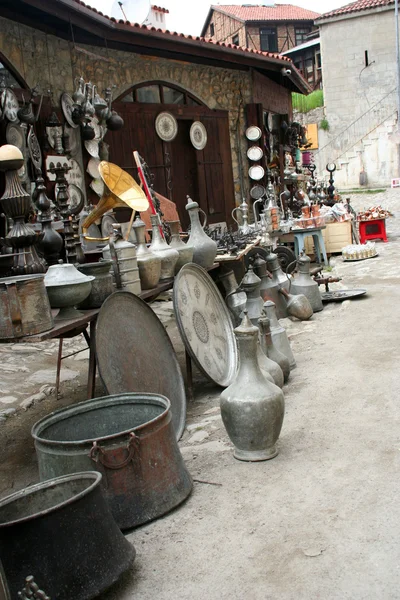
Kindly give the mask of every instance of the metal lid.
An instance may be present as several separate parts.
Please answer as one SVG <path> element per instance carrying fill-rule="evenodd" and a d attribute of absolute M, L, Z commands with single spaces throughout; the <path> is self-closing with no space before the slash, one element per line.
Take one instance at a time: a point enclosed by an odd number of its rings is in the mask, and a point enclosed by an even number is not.
<path fill-rule="evenodd" d="M 92 276 L 87 276 L 80 272 L 71 264 L 59 264 L 50 266 L 45 276 L 44 280 L 46 287 L 50 287 L 64 285 L 68 285 L 89 282 L 93 281 L 96 277 Z"/>

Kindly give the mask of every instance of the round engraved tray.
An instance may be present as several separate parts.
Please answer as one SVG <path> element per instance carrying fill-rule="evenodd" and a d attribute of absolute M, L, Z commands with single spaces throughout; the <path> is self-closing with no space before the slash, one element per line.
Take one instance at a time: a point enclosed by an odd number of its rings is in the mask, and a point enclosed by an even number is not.
<path fill-rule="evenodd" d="M 203 268 L 195 264 L 191 263 L 183 266 L 175 279 L 173 295 L 174 307 L 177 323 L 186 348 L 198 367 L 210 380 L 223 387 L 228 387 L 233 381 L 237 371 L 238 358 L 236 342 L 230 315 L 223 299 L 213 280 Z"/>

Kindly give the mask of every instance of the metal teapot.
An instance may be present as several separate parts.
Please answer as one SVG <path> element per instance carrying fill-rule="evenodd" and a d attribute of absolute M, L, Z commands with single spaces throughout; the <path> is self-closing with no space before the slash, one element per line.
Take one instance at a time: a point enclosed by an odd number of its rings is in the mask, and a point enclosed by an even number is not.
<path fill-rule="evenodd" d="M 247 203 L 243 197 L 243 202 L 239 207 L 235 207 L 232 211 L 231 215 L 234 220 L 238 225 L 238 229 L 241 233 L 245 234 L 252 233 L 253 229 L 248 222 L 248 215 L 249 209 Z M 240 212 L 242 223 L 239 222 L 235 217 L 236 210 Z"/>
<path fill-rule="evenodd" d="M 317 312 L 323 310 L 323 305 L 318 283 L 313 280 L 310 275 L 310 268 L 311 260 L 303 251 L 297 261 L 298 273 L 296 277 L 292 280 L 291 291 L 295 294 L 304 294 L 308 299 L 314 312 Z"/>

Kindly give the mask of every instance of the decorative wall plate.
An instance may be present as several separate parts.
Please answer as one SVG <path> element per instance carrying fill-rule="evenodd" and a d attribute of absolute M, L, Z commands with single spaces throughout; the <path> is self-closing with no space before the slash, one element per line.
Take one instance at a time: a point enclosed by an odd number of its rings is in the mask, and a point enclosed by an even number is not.
<path fill-rule="evenodd" d="M 72 118 L 72 114 L 74 102 L 71 96 L 67 93 L 63 93 L 60 100 L 61 106 L 65 119 L 70 127 L 75 129 L 79 127 L 79 123 L 75 124 Z"/>
<path fill-rule="evenodd" d="M 7 88 L 4 93 L 5 95 L 3 102 L 3 111 L 6 118 L 11 122 L 18 122 L 18 116 L 17 114 L 19 109 L 19 105 L 18 100 L 13 91 L 9 88 Z"/>
<path fill-rule="evenodd" d="M 199 368 L 207 378 L 221 386 L 226 387 L 232 383 L 237 371 L 238 353 L 231 318 L 225 303 L 217 287 L 206 271 L 198 265 L 191 263 L 183 266 L 175 278 L 173 293 L 174 308 L 178 326 L 186 348 Z"/>
<path fill-rule="evenodd" d="M 256 141 L 260 139 L 262 135 L 262 132 L 260 128 L 256 126 L 249 126 L 251 127 L 247 128 L 246 133 L 245 132 L 246 138 L 250 141 Z"/>
<path fill-rule="evenodd" d="M 250 167 L 248 172 L 249 176 L 252 180 L 258 181 L 262 179 L 264 177 L 265 173 L 265 172 L 264 168 L 260 165 L 255 165 Z"/>
<path fill-rule="evenodd" d="M 207 143 L 207 132 L 204 124 L 196 120 L 191 126 L 190 131 L 190 138 L 193 145 L 195 149 L 200 150 L 204 149 Z"/>
<path fill-rule="evenodd" d="M 37 138 L 32 126 L 30 126 L 28 137 L 28 149 L 31 160 L 33 164 L 36 169 L 42 169 L 42 154 L 40 146 Z"/>
<path fill-rule="evenodd" d="M 72 128 L 68 125 L 64 126 L 65 135 L 69 137 L 69 142 L 68 155 L 75 155 L 79 149 L 80 143 L 81 142 L 80 137 L 80 132 L 79 128 Z"/>
<path fill-rule="evenodd" d="M 130 292 L 118 291 L 107 298 L 103 304 L 98 316 L 96 331 L 96 350 L 99 372 L 109 395 L 127 392 L 146 392 L 164 395 L 171 401 L 172 423 L 178 440 L 184 431 L 186 415 L 186 399 L 184 383 L 179 363 L 174 348 L 164 327 L 152 309 L 142 300 Z"/>
<path fill-rule="evenodd" d="M 247 151 L 247 157 L 252 161 L 257 161 L 261 160 L 263 156 L 263 152 L 261 148 L 257 146 L 251 146 Z"/>
<path fill-rule="evenodd" d="M 81 191 L 84 186 L 84 180 L 82 171 L 80 166 L 75 159 L 72 158 L 68 160 L 69 165 L 73 168 L 66 174 L 66 178 L 69 184 L 75 184 Z"/>
<path fill-rule="evenodd" d="M 156 118 L 155 125 L 156 133 L 163 141 L 170 142 L 175 138 L 178 132 L 178 125 L 177 121 L 173 115 L 167 112 L 161 112 Z"/>
<path fill-rule="evenodd" d="M 258 184 L 255 184 L 250 190 L 250 195 L 252 199 L 257 200 L 259 199 L 266 194 L 266 190 L 262 185 Z"/>
<path fill-rule="evenodd" d="M 25 132 L 19 124 L 12 123 L 8 123 L 6 129 L 6 139 L 7 143 L 15 146 L 22 151 L 25 146 Z"/>
<path fill-rule="evenodd" d="M 91 140 L 86 140 L 84 143 L 85 147 L 87 151 L 90 156 L 96 159 L 99 159 L 99 141 L 95 139 Z"/>
<path fill-rule="evenodd" d="M 88 163 L 87 168 L 87 173 L 94 179 L 100 178 L 99 168 L 100 160 L 99 158 L 91 158 Z"/>

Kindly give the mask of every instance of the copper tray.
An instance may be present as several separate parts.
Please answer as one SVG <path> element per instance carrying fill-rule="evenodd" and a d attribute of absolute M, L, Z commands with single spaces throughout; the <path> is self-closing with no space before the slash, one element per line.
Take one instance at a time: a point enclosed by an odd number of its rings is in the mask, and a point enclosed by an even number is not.
<path fill-rule="evenodd" d="M 186 348 L 198 367 L 208 379 L 223 387 L 228 387 L 233 381 L 237 371 L 238 358 L 236 342 L 232 323 L 228 309 L 216 285 L 206 271 L 197 264 L 191 263 L 183 266 L 175 279 L 173 294 L 174 308 L 178 326 Z"/>
<path fill-rule="evenodd" d="M 96 350 L 99 373 L 109 395 L 127 392 L 144 392 L 164 395 L 170 400 L 173 425 L 178 441 L 184 431 L 186 415 L 186 397 L 184 383 L 179 363 L 175 351 L 162 323 L 148 305 L 138 297 L 128 291 L 118 291 L 107 298 L 99 312 L 96 329 Z"/>

